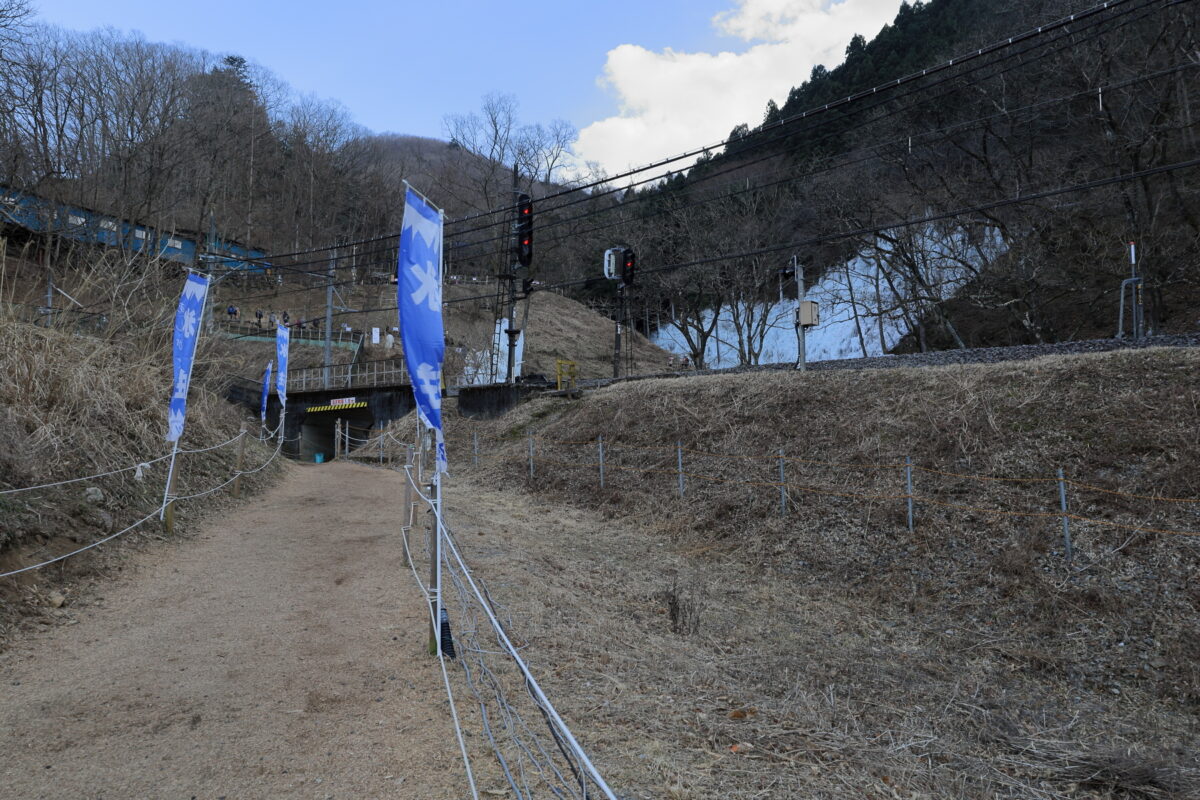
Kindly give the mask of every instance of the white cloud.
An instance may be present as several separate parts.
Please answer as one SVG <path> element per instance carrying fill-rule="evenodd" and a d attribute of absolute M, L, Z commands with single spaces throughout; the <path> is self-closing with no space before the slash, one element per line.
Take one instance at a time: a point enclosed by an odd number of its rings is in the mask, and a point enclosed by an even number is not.
<path fill-rule="evenodd" d="M 735 0 L 736 7 L 715 16 L 711 22 L 719 32 L 752 44 L 745 52 L 683 53 L 668 49 L 657 53 L 634 44 L 623 44 L 610 51 L 599 83 L 617 96 L 620 114 L 591 124 L 582 130 L 574 151 L 581 160 L 598 162 L 611 174 L 722 140 L 739 123 L 759 125 L 769 98 L 782 105 L 792 87 L 803 83 L 816 63 L 833 67 L 844 59 L 844 49 L 853 35 L 860 32 L 869 40 L 894 17 L 902 0 Z"/>

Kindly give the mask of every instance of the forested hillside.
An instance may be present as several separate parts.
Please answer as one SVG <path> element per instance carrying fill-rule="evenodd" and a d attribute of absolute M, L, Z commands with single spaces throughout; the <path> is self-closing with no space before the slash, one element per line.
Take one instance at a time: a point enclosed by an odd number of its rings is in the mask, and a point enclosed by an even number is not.
<path fill-rule="evenodd" d="M 818 65 L 780 107 L 769 101 L 761 125 L 735 127 L 722 151 L 706 154 L 696 168 L 646 192 L 640 222 L 655 261 L 683 263 L 722 253 L 748 253 L 704 268 L 673 271 L 655 284 L 662 294 L 703 299 L 700 304 L 747 308 L 775 292 L 778 273 L 794 253 L 810 278 L 845 269 L 849 311 L 863 329 L 900 315 L 912 333 L 903 346 L 924 348 L 1050 341 L 1114 334 L 1120 281 L 1130 274 L 1127 241 L 1138 242 L 1139 267 L 1146 280 L 1149 326 L 1160 331 L 1191 330 L 1197 323 L 1200 229 L 1195 190 L 1196 98 L 1198 57 L 1194 3 L 1126 2 L 1095 10 L 1084 0 L 934 0 L 901 7 L 897 18 L 871 41 L 857 35 L 846 48 L 846 62 L 830 70 Z M 882 297 L 869 305 L 853 295 L 854 285 L 870 287 Z M 701 340 L 710 321 L 695 312 L 691 338 Z"/>
<path fill-rule="evenodd" d="M 220 233 L 265 249 L 280 269 L 325 272 L 329 255 L 279 255 L 339 244 L 338 277 L 392 269 L 404 178 L 423 188 L 447 208 L 447 261 L 452 275 L 487 276 L 509 270 L 513 186 L 535 196 L 536 256 L 521 282 L 566 282 L 579 299 L 611 299 L 615 288 L 600 277 L 603 250 L 623 244 L 637 251 L 642 273 L 629 297 L 631 319 L 675 328 L 695 364 L 709 363 L 717 336 L 746 364 L 761 360 L 769 331 L 792 328 L 785 301 L 798 293 L 792 259 L 812 282 L 837 283 L 825 314 L 853 321 L 861 340 L 899 330 L 899 350 L 1024 343 L 1113 335 L 1121 281 L 1131 274 L 1127 242 L 1136 241 L 1151 332 L 1194 329 L 1200 297 L 1195 112 L 1200 59 L 1193 0 L 942 0 L 902 5 L 893 24 L 847 43 L 845 63 L 802 75 L 782 106 L 768 101 L 762 122 L 748 121 L 698 155 L 611 180 L 570 153 L 576 130 L 564 121 L 524 125 L 512 96 L 488 95 L 475 112 L 446 109 L 444 141 L 364 131 L 334 102 L 301 97 L 253 61 L 254 54 L 214 54 L 111 31 L 76 33 L 29 23 L 24 0 L 3 0 L 4 58 L 0 60 L 0 183 L 170 230 Z M 73 255 L 59 247 L 55 266 L 69 269 Z M 730 330 L 718 330 L 712 310 L 720 308 Z"/>

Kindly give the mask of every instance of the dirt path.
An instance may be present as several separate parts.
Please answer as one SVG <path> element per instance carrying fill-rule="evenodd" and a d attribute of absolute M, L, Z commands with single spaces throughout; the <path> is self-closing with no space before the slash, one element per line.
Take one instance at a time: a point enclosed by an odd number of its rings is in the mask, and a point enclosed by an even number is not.
<path fill-rule="evenodd" d="M 253 502 L 206 524 L 196 537 L 140 556 L 134 573 L 111 583 L 102 602 L 68 610 L 77 622 L 20 641 L 0 660 L 0 798 L 353 798 L 380 797 L 459 798 L 464 791 L 437 662 L 423 653 L 427 613 L 402 557 L 397 531 L 401 484 L 397 474 L 342 463 L 322 467 L 293 467 L 281 484 Z"/>

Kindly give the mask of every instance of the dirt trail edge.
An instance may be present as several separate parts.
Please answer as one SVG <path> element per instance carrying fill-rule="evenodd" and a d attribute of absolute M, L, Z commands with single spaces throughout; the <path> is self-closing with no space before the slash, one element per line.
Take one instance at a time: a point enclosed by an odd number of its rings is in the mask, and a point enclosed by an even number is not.
<path fill-rule="evenodd" d="M 68 609 L 78 623 L 19 640 L 0 659 L 0 798 L 230 798 L 461 797 L 465 789 L 440 674 L 424 648 L 428 615 L 403 557 L 398 535 L 401 477 L 392 472 L 344 464 L 292 468 L 282 483 L 248 505 L 206 523 L 196 537 L 137 556 L 137 568 L 108 586 L 102 601 Z"/>

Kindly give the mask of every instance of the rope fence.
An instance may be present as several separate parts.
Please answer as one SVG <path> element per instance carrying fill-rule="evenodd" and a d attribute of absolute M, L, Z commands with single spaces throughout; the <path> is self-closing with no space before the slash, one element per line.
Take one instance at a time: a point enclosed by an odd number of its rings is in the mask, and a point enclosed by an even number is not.
<path fill-rule="evenodd" d="M 862 462 L 826 461 L 788 456 L 782 449 L 774 456 L 727 454 L 676 445 L 656 445 L 615 442 L 602 436 L 590 441 L 560 441 L 528 434 L 525 445 L 525 470 L 532 481 L 546 474 L 560 476 L 590 470 L 599 489 L 612 488 L 611 480 L 620 473 L 670 480 L 676 499 L 687 500 L 690 489 L 703 484 L 745 487 L 779 492 L 778 513 L 786 517 L 796 506 L 795 495 L 869 502 L 903 502 L 908 531 L 915 531 L 920 507 L 935 507 L 961 513 L 1060 521 L 1065 558 L 1072 560 L 1071 527 L 1073 523 L 1142 533 L 1200 538 L 1200 532 L 1174 518 L 1164 520 L 1156 504 L 1166 504 L 1200 521 L 1200 499 L 1123 491 L 1068 478 L 1061 469 L 1054 475 L 1014 476 L 973 474 L 914 463 L 911 458 Z M 993 507 L 945 497 L 947 491 L 957 496 L 968 489 L 918 483 L 921 475 L 964 483 L 1016 488 L 1046 485 L 1046 508 L 1029 508 L 1030 496 L 1028 489 L 1012 500 L 1014 507 Z M 1151 511 L 1143 513 L 1127 508 L 1119 509 L 1124 519 L 1104 518 L 1072 509 L 1071 502 L 1085 502 L 1090 492 L 1138 504 L 1151 504 Z M 505 451 L 497 441 L 495 453 L 483 453 L 477 433 L 471 438 L 471 465 L 495 459 L 513 466 L 520 457 L 510 443 Z M 794 473 L 811 467 L 842 475 L 856 474 L 842 485 L 801 482 Z M 867 474 L 876 485 L 872 490 L 861 486 Z M 648 491 L 657 491 L 655 482 L 645 482 Z M 893 492 L 878 486 L 894 485 Z"/>
<path fill-rule="evenodd" d="M 167 506 L 174 502 L 195 500 L 215 493 L 236 482 L 242 477 L 262 471 L 280 456 L 285 439 L 281 436 L 273 453 L 260 466 L 247 470 L 236 470 L 230 478 L 215 486 L 196 493 L 185 495 L 167 495 L 150 513 L 123 529 L 75 550 L 41 562 L 18 569 L 0 573 L 1 579 L 40 569 L 83 553 L 129 533 L 155 517 L 159 517 Z M 73 483 L 94 478 L 118 474 L 169 458 L 165 456 L 149 462 L 99 475 L 73 479 L 36 487 L 28 487 L 12 491 L 28 491 Z M 247 432 L 243 431 L 231 439 L 218 445 L 192 450 L 181 450 L 180 454 L 187 453 L 192 454 L 210 452 L 233 443 L 245 436 Z"/>
<path fill-rule="evenodd" d="M 423 458 L 414 456 L 414 448 L 385 431 L 365 446 L 368 450 L 377 439 L 381 447 L 386 439 L 403 450 L 404 458 L 395 460 L 406 481 L 407 507 L 401 529 L 406 560 L 430 610 L 431 629 L 441 633 L 437 651 L 471 797 L 478 797 L 474 777 L 446 665 L 447 658 L 458 661 L 464 682 L 477 707 L 484 737 L 513 797 L 523 800 L 544 796 L 582 800 L 617 799 L 543 690 L 511 637 L 511 618 L 469 568 L 439 505 L 422 486 Z M 426 506 L 425 557 L 438 577 L 434 585 L 423 584 L 412 558 L 407 535 L 417 523 L 416 506 Z M 540 721 L 537 725 L 523 717 L 519 705 L 529 703 Z M 447 608 L 447 599 L 455 601 L 453 630 Z M 433 564 L 435 551 L 441 555 L 438 564 Z M 434 608 L 442 609 L 438 620 Z"/>
<path fill-rule="evenodd" d="M 168 453 L 156 458 L 111 471 L 32 486 L 0 490 L 0 496 L 45 489 L 81 482 L 95 480 L 127 472 L 138 470 L 170 458 L 172 454 Z M 183 449 L 179 450 L 179 455 L 196 454 L 217 450 L 234 444 L 248 434 L 243 430 L 230 439 L 215 445 L 196 449 Z"/>

